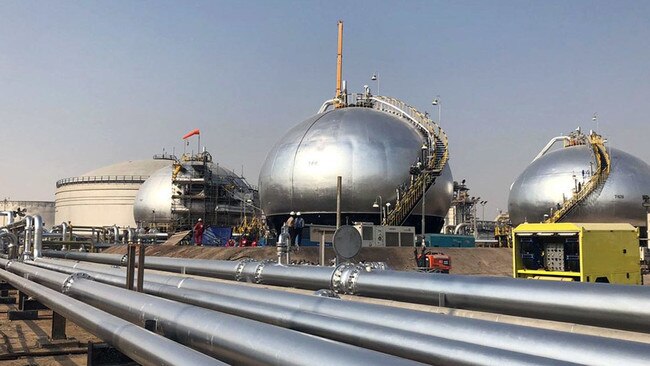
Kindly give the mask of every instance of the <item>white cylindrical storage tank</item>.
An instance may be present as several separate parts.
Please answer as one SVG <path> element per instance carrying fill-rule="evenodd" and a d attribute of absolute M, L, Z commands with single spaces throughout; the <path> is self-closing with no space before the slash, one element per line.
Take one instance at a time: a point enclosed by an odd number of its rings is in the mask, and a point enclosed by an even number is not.
<path fill-rule="evenodd" d="M 109 226 L 116 225 L 124 227 L 128 226 L 135 227 L 136 225 L 133 214 L 134 199 L 141 185 L 151 174 L 164 167 L 171 166 L 174 160 L 166 159 L 152 159 L 150 160 L 138 160 L 122 162 L 94 170 L 79 176 L 58 180 L 55 196 L 55 220 L 57 224 L 68 221 L 77 226 Z"/>

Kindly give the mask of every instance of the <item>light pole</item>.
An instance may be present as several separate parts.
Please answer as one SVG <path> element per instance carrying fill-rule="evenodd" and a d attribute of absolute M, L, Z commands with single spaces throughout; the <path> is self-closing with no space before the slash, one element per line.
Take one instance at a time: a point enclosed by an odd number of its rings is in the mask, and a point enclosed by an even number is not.
<path fill-rule="evenodd" d="M 425 213 L 426 191 L 426 178 L 428 163 L 428 153 L 427 155 L 428 148 L 426 144 L 423 144 L 422 148 L 422 161 L 424 169 L 421 173 L 422 175 L 422 200 L 421 209 L 422 207 L 421 216 L 421 226 L 422 246 L 425 246 Z"/>
<path fill-rule="evenodd" d="M 377 88 L 376 91 L 376 95 L 379 95 L 379 82 L 378 73 L 376 72 L 372 75 L 371 79 L 372 81 L 376 81 Z"/>
<path fill-rule="evenodd" d="M 438 110 L 438 119 L 437 123 L 440 124 L 441 122 L 441 102 L 439 94 L 432 102 L 432 105 L 437 106 Z"/>
<path fill-rule="evenodd" d="M 482 221 L 485 221 L 485 216 L 484 218 L 485 212 L 485 205 L 486 205 L 488 201 L 484 200 L 485 201 L 481 201 L 480 203 L 482 206 Z"/>
<path fill-rule="evenodd" d="M 478 239 L 478 235 L 477 218 L 477 209 L 476 204 L 480 202 L 480 197 L 476 197 L 478 198 L 473 199 L 472 212 L 473 210 L 473 225 L 474 235 L 475 239 Z"/>
<path fill-rule="evenodd" d="M 372 207 L 375 208 L 379 208 L 379 225 L 382 225 L 383 223 L 383 219 L 382 214 L 383 204 L 382 197 L 379 195 L 378 195 Z"/>
<path fill-rule="evenodd" d="M 384 205 L 386 206 L 386 215 L 387 217 L 390 213 L 390 208 L 391 204 L 392 203 L 388 202 Z"/>

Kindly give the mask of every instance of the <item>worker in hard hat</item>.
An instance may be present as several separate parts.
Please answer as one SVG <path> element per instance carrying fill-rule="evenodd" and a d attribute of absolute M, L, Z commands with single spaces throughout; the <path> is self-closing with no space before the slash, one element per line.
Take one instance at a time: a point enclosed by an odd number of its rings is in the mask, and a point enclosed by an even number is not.
<path fill-rule="evenodd" d="M 296 234 L 295 229 L 295 212 L 291 210 L 290 215 L 290 216 L 285 223 L 288 228 L 290 237 L 290 246 L 294 245 L 295 237 Z"/>
<path fill-rule="evenodd" d="M 193 229 L 193 234 L 194 242 L 197 246 L 201 246 L 202 244 L 202 239 L 204 230 L 204 226 L 203 222 L 201 218 L 199 218 Z"/>
<path fill-rule="evenodd" d="M 296 214 L 296 218 L 294 221 L 295 241 L 292 243 L 297 246 L 295 247 L 300 247 L 302 244 L 302 233 L 304 226 L 304 220 L 301 216 L 301 212 L 297 212 Z"/>

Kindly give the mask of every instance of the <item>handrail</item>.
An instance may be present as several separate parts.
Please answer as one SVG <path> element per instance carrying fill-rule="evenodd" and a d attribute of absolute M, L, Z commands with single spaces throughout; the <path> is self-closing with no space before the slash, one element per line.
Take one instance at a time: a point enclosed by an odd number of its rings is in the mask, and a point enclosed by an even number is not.
<path fill-rule="evenodd" d="M 60 180 L 56 182 L 56 187 L 58 188 L 65 185 L 81 183 L 102 183 L 106 182 L 129 183 L 142 183 L 150 177 L 147 175 L 102 175 L 100 176 L 81 176 L 65 178 Z"/>
<path fill-rule="evenodd" d="M 448 141 L 447 135 L 440 126 L 416 109 L 397 99 L 391 97 L 377 96 L 369 98 L 377 103 L 373 103 L 373 108 L 383 112 L 392 113 L 409 121 L 425 135 L 427 148 L 429 153 L 424 168 L 419 175 L 412 183 L 403 198 L 397 202 L 394 210 L 388 214 L 383 223 L 387 225 L 401 225 L 410 214 L 429 188 L 435 183 L 436 177 L 440 175 L 446 164 L 449 158 Z"/>

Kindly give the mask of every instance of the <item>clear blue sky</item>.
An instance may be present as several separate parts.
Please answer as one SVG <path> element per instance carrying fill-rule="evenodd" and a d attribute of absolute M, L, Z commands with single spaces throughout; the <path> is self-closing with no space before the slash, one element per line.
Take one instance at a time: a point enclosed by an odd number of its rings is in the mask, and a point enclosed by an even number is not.
<path fill-rule="evenodd" d="M 93 2 L 5 1 L 0 3 L 0 171 L 0 198 L 54 200 L 55 181 L 123 160 L 146 159 L 164 148 L 182 150 L 181 135 L 194 128 L 202 129 L 202 141 L 221 164 L 240 171 L 254 184 L 268 150 L 287 130 L 313 114 L 335 92 L 336 20 L 345 20 L 344 75 L 351 91 L 360 91 L 375 71 L 380 75 L 380 94 L 394 96 L 437 116 L 431 101 L 438 94 L 442 101 L 442 125 L 450 137 L 452 170 L 456 180 L 467 179 L 473 194 L 489 200 L 485 216 L 492 217 L 498 207 L 505 210 L 509 185 L 550 138 L 578 127 L 592 128 L 591 115 L 598 111 L 601 132 L 616 146 L 649 162 L 648 123 L 650 92 L 650 1 L 365 1 L 321 2 L 299 1 L 97 1 Z"/>

